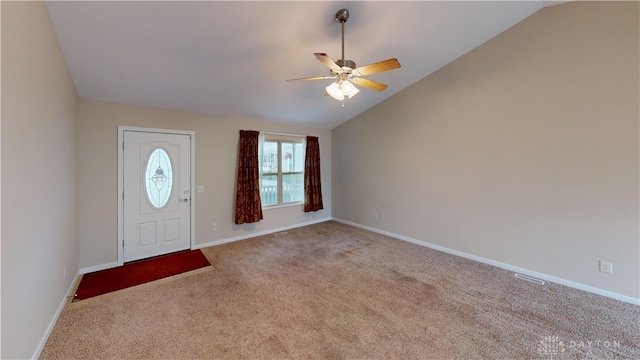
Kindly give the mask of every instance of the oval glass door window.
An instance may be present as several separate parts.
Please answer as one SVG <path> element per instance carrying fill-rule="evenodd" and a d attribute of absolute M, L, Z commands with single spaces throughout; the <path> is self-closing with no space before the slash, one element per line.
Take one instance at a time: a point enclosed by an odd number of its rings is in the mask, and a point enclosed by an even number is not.
<path fill-rule="evenodd" d="M 172 178 L 173 174 L 171 161 L 166 151 L 160 148 L 156 148 L 151 154 L 147 162 L 145 173 L 145 184 L 147 197 L 151 205 L 158 209 L 164 207 L 167 203 L 171 195 L 172 187 L 173 183 Z"/>

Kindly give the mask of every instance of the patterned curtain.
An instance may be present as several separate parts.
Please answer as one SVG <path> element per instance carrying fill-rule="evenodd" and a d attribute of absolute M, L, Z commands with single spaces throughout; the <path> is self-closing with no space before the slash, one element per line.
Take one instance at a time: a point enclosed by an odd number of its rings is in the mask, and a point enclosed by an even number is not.
<path fill-rule="evenodd" d="M 318 211 L 323 209 L 320 166 L 320 153 L 318 137 L 307 136 L 306 141 L 305 170 L 304 168 L 304 212 Z"/>
<path fill-rule="evenodd" d="M 240 138 L 238 163 L 237 184 L 235 223 L 238 224 L 258 222 L 263 218 L 262 208 L 260 195 L 259 174 L 258 141 L 259 131 L 248 131 L 240 130 Z"/>

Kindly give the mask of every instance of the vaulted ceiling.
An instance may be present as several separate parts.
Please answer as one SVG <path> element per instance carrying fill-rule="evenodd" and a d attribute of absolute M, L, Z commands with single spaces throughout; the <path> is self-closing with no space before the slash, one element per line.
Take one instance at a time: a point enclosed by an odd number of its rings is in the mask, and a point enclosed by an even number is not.
<path fill-rule="evenodd" d="M 488 1 L 337 2 L 323 1 L 277 2 L 247 1 L 160 1 L 154 2 L 120 1 L 49 1 L 47 5 L 56 35 L 80 98 L 240 118 L 249 118 L 325 128 L 332 128 L 363 112 L 435 71 L 529 16 L 551 2 L 540 1 Z M 341 25 L 334 20 L 336 12 L 343 8 L 349 9 L 350 17 L 345 26 L 345 58 L 353 60 L 359 66 L 395 57 L 400 61 L 401 68 L 371 75 L 366 78 L 389 85 L 385 91 L 379 92 L 364 88 L 354 98 L 345 100 L 343 109 L 338 101 L 323 95 L 331 80 L 284 82 L 288 79 L 329 74 L 329 70 L 315 59 L 312 53 L 325 52 L 334 60 L 341 59 Z"/>

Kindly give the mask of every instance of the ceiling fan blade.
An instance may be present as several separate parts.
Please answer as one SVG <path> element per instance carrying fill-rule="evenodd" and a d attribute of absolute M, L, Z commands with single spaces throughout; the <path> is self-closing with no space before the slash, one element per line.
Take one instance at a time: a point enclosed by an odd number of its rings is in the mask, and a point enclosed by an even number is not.
<path fill-rule="evenodd" d="M 315 57 L 322 63 L 331 70 L 340 71 L 342 70 L 333 60 L 324 53 L 314 53 Z"/>
<path fill-rule="evenodd" d="M 394 69 L 402 67 L 396 58 L 392 58 L 390 59 L 371 64 L 359 67 L 352 72 L 355 76 L 364 76 L 373 74 Z"/>
<path fill-rule="evenodd" d="M 388 86 L 384 84 L 367 79 L 364 78 L 354 77 L 349 80 L 353 83 L 370 89 L 378 91 L 382 91 L 386 89 Z"/>
<path fill-rule="evenodd" d="M 315 80 L 336 79 L 335 78 L 337 77 L 333 76 L 317 76 L 313 77 L 309 77 L 292 79 L 285 80 L 288 82 L 304 81 Z"/>

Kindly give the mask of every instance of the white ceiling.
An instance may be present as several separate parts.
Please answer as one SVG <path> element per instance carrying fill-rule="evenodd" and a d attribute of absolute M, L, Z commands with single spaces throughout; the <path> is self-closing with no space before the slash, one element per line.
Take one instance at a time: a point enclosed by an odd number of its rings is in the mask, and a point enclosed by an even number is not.
<path fill-rule="evenodd" d="M 80 98 L 232 117 L 259 119 L 330 129 L 352 118 L 428 75 L 549 4 L 542 1 L 458 1 L 386 2 L 370 1 L 340 2 L 316 1 L 282 2 L 241 1 L 73 2 L 46 2 L 54 29 Z M 288 79 L 329 74 L 329 70 L 314 58 L 313 52 L 325 52 L 334 60 L 341 58 L 341 28 L 334 15 L 341 8 L 347 8 L 351 15 L 345 26 L 345 57 L 360 66 L 394 57 L 401 63 L 402 68 L 368 76 L 372 80 L 390 85 L 386 91 L 378 92 L 364 88 L 342 108 L 339 102 L 323 95 L 331 81 L 284 82 Z"/>

